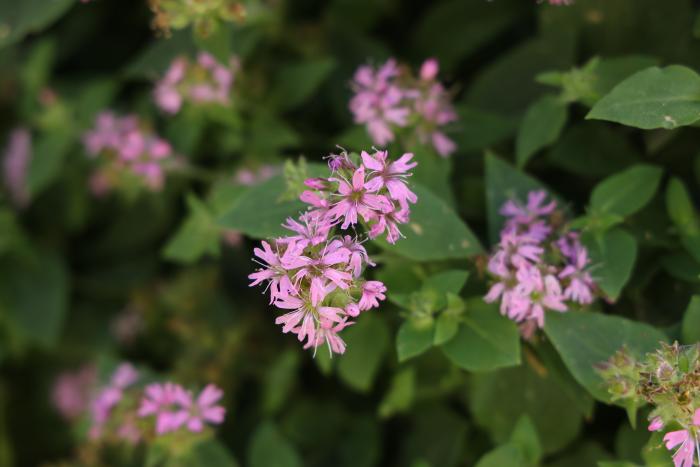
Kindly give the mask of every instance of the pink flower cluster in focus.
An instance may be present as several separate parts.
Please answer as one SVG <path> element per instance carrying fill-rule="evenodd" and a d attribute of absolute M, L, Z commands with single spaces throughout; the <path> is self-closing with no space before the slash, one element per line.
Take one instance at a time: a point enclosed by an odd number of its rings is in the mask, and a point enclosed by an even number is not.
<path fill-rule="evenodd" d="M 98 195 L 103 194 L 118 186 L 120 178 L 126 175 L 135 177 L 151 190 L 160 190 L 164 184 L 165 174 L 164 162 L 174 154 L 170 144 L 153 133 L 143 128 L 137 116 L 131 115 L 120 117 L 109 111 L 104 111 L 97 116 L 94 128 L 84 134 L 83 141 L 86 151 L 91 157 L 98 158 L 101 164 L 98 170 L 91 179 L 91 184 L 93 192 Z"/>
<path fill-rule="evenodd" d="M 508 218 L 500 236 L 500 241 L 495 252 L 489 257 L 488 272 L 495 281 L 484 299 L 490 303 L 500 300 L 500 312 L 520 324 L 523 335 L 529 338 L 536 329 L 544 327 L 544 315 L 546 310 L 564 312 L 568 310 L 567 301 L 585 305 L 593 302 L 595 284 L 588 270 L 590 262 L 586 248 L 581 244 L 578 233 L 571 231 L 559 233 L 550 220 L 557 207 L 555 201 L 546 202 L 547 193 L 543 191 L 533 191 L 528 194 L 528 201 L 525 206 L 513 200 L 506 202 L 499 212 Z"/>
<path fill-rule="evenodd" d="M 349 104 L 355 122 L 365 125 L 374 143 L 383 147 L 396 139 L 396 133 L 405 129 L 423 144 L 431 144 L 440 155 L 445 157 L 451 155 L 456 149 L 456 145 L 444 132 L 444 126 L 457 120 L 457 115 L 451 103 L 450 96 L 442 84 L 437 81 L 439 66 L 436 59 L 428 59 L 423 64 L 417 78 L 407 68 L 398 66 L 394 59 L 390 59 L 383 65 L 376 69 L 368 65 L 361 66 L 355 73 L 352 86 L 355 93 Z"/>
<path fill-rule="evenodd" d="M 173 61 L 163 77 L 156 85 L 154 92 L 154 99 L 160 109 L 170 114 L 175 114 L 179 112 L 185 102 L 190 102 L 196 104 L 215 103 L 225 106 L 229 106 L 231 88 L 234 81 L 235 74 L 239 67 L 239 60 L 235 57 L 231 58 L 227 66 L 220 63 L 210 54 L 205 52 L 199 52 L 196 62 L 190 62 L 186 57 L 178 57 Z"/>
<path fill-rule="evenodd" d="M 700 408 L 693 413 L 692 424 L 690 427 L 666 433 L 663 439 L 667 449 L 671 450 L 680 445 L 673 456 L 674 467 L 694 467 L 696 458 L 700 464 L 700 443 L 698 438 L 700 434 Z M 652 419 L 648 427 L 649 431 L 659 431 L 664 428 L 664 424 L 661 418 L 657 416 Z"/>
<path fill-rule="evenodd" d="M 31 144 L 31 135 L 28 129 L 22 127 L 13 129 L 9 136 L 9 140 L 4 153 L 3 162 L 3 173 L 4 183 L 12 200 L 16 206 L 23 207 L 29 203 L 29 194 L 27 184 L 27 178 L 32 151 Z"/>
<path fill-rule="evenodd" d="M 191 392 L 186 390 L 180 385 L 168 382 L 164 384 L 152 384 L 146 387 L 138 412 L 139 417 L 155 417 L 156 423 L 156 433 L 160 435 L 175 431 L 183 427 L 194 433 L 202 432 L 205 423 L 216 424 L 221 424 L 225 416 L 225 407 L 216 404 L 223 397 L 223 391 L 212 384 L 207 385 L 195 399 Z"/>
<path fill-rule="evenodd" d="M 378 151 L 371 155 L 363 150 L 360 163 L 355 164 L 346 153 L 329 156 L 329 166 L 332 171 L 331 177 L 307 179 L 305 183 L 310 189 L 303 192 L 299 198 L 310 206 L 297 220 L 289 218 L 283 226 L 291 231 L 291 235 L 277 239 L 270 243 L 262 241 L 262 247 L 254 250 L 256 261 L 263 267 L 249 276 L 252 286 L 265 283 L 270 294 L 270 302 L 287 313 L 276 319 L 276 323 L 283 326 L 283 332 L 296 334 L 299 341 L 306 341 L 304 348 L 317 348 L 325 343 L 331 353 L 345 353 L 345 343 L 337 334 L 352 323 L 360 313 L 379 306 L 379 301 L 385 299 L 386 288 L 382 282 L 363 279 L 362 274 L 365 267 L 373 265 L 359 237 L 335 232 L 338 226 L 343 232 L 363 221 L 368 230 L 369 239 L 385 234 L 388 241 L 393 243 L 402 235 L 397 225 L 408 222 L 409 204 L 417 202 L 417 197 L 408 187 L 405 180 L 416 163 L 411 161 L 413 154 L 404 154 L 398 161 L 390 161 L 387 151 Z"/>

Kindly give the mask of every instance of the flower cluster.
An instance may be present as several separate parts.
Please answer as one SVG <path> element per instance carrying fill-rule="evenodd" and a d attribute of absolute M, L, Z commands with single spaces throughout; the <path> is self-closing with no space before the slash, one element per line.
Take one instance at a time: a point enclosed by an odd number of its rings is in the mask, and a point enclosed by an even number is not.
<path fill-rule="evenodd" d="M 29 194 L 27 184 L 27 178 L 32 151 L 31 144 L 31 135 L 28 129 L 20 127 L 15 129 L 10 133 L 8 142 L 3 159 L 3 176 L 5 186 L 14 204 L 20 207 L 26 206 L 29 201 Z"/>
<path fill-rule="evenodd" d="M 182 428 L 194 433 L 199 433 L 204 429 L 205 423 L 218 424 L 224 422 L 225 408 L 217 404 L 223 395 L 222 391 L 211 383 L 196 397 L 180 385 L 171 382 L 150 384 L 143 389 L 137 386 L 140 377 L 138 372 L 130 363 L 123 363 L 117 367 L 106 385 L 96 388 L 97 378 L 95 368 L 89 365 L 74 373 L 61 374 L 54 385 L 53 396 L 54 404 L 59 412 L 68 420 L 74 420 L 87 413 L 90 423 L 88 435 L 91 440 L 114 438 L 136 444 L 145 437 L 149 425 L 143 425 L 145 421 L 154 419 L 156 436 L 176 431 Z"/>
<path fill-rule="evenodd" d="M 587 250 L 580 242 L 578 232 L 564 231 L 555 224 L 557 206 L 555 201 L 546 202 L 547 193 L 543 191 L 533 191 L 528 194 L 527 204 L 523 205 L 513 200 L 507 201 L 502 207 L 500 213 L 508 219 L 500 234 L 500 242 L 488 262 L 488 271 L 494 282 L 484 299 L 490 303 L 500 300 L 500 312 L 521 325 L 521 331 L 525 337 L 530 337 L 536 329 L 544 327 L 544 310 L 567 311 L 567 301 L 584 305 L 592 303 L 596 286 L 588 270 L 590 261 Z"/>
<path fill-rule="evenodd" d="M 134 115 L 120 117 L 106 110 L 97 116 L 94 128 L 84 134 L 83 141 L 87 153 L 92 157 L 99 157 L 100 167 L 91 179 L 91 187 L 95 194 L 103 194 L 121 185 L 124 177 L 135 178 L 140 185 L 144 185 L 152 190 L 160 190 L 164 184 L 165 174 L 164 162 L 174 155 L 170 144 L 142 127 L 138 117 Z"/>
<path fill-rule="evenodd" d="M 441 156 L 450 156 L 456 149 L 456 144 L 443 132 L 444 126 L 457 120 L 457 115 L 451 103 L 449 93 L 436 79 L 439 69 L 438 63 L 434 58 L 424 61 L 417 79 L 407 67 L 399 67 L 394 59 L 390 59 L 384 64 L 376 69 L 368 65 L 361 66 L 355 74 L 351 85 L 355 93 L 350 102 L 349 106 L 356 123 L 364 124 L 374 143 L 380 146 L 385 146 L 396 139 L 396 133 L 403 129 L 411 136 L 423 144 L 431 144 Z"/>
<path fill-rule="evenodd" d="M 242 1 L 238 0 L 149 0 L 149 5 L 154 14 L 153 26 L 167 34 L 173 29 L 183 29 L 191 24 L 199 36 L 206 37 L 214 33 L 220 22 L 243 22 L 246 17 L 246 9 Z"/>
<path fill-rule="evenodd" d="M 234 81 L 235 74 L 239 67 L 239 60 L 235 57 L 231 57 L 227 66 L 220 63 L 210 54 L 205 52 L 199 52 L 196 62 L 191 62 L 185 57 L 177 57 L 171 64 L 163 77 L 156 85 L 154 92 L 154 99 L 159 108 L 168 114 L 175 114 L 179 112 L 184 102 L 190 102 L 196 104 L 216 103 L 225 106 L 229 106 L 231 88 Z"/>
<path fill-rule="evenodd" d="M 372 155 L 362 151 L 361 162 L 356 164 L 347 153 L 329 156 L 329 166 L 332 171 L 332 177 L 307 179 L 305 183 L 311 189 L 303 192 L 299 198 L 310 206 L 297 220 L 289 218 L 283 226 L 291 231 L 291 235 L 276 239 L 272 243 L 262 242 L 262 248 L 256 248 L 254 252 L 262 268 L 250 275 L 251 286 L 266 282 L 270 295 L 270 302 L 280 309 L 289 311 L 276 319 L 276 323 L 282 325 L 284 333 L 293 332 L 302 343 L 306 339 L 304 348 L 316 348 L 325 343 L 331 353 L 344 353 L 346 343 L 337 335 L 362 312 L 379 306 L 379 301 L 385 299 L 386 288 L 382 282 L 363 279 L 362 272 L 366 265 L 374 266 L 361 242 L 356 236 L 333 232 L 339 227 L 343 231 L 364 221 L 370 239 L 385 234 L 388 241 L 394 243 L 401 235 L 397 225 L 409 221 L 409 203 L 417 202 L 417 197 L 408 187 L 405 180 L 416 163 L 411 161 L 413 154 L 405 154 L 396 161 L 390 161 L 387 151 L 377 151 Z"/>
<path fill-rule="evenodd" d="M 666 433 L 663 439 L 668 450 L 676 449 L 673 458 L 675 467 L 692 467 L 696 459 L 700 464 L 700 386 L 698 378 L 700 374 L 700 345 L 680 346 L 676 343 L 670 345 L 662 343 L 661 348 L 655 352 L 647 354 L 644 359 L 638 360 L 625 349 L 620 350 L 609 360 L 598 365 L 597 370 L 606 382 L 608 390 L 614 400 L 623 400 L 635 407 L 647 402 L 654 407 L 649 416 L 649 431 L 663 431 L 668 425 L 681 428 Z"/>

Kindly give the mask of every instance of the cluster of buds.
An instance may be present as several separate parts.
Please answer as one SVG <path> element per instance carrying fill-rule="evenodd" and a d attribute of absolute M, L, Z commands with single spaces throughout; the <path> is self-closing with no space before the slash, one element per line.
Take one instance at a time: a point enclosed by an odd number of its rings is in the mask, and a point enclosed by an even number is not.
<path fill-rule="evenodd" d="M 143 127 L 137 116 L 131 115 L 120 117 L 109 111 L 103 111 L 96 118 L 95 127 L 84 134 L 83 141 L 86 151 L 90 156 L 99 160 L 100 166 L 91 178 L 91 186 L 94 194 L 101 195 L 117 187 L 127 186 L 129 180 L 134 180 L 136 184 L 155 191 L 163 187 L 165 176 L 165 162 L 174 155 L 169 143 Z"/>
<path fill-rule="evenodd" d="M 138 372 L 130 363 L 123 363 L 117 367 L 106 385 L 98 387 L 96 371 L 93 366 L 87 366 L 74 373 L 66 373 L 59 376 L 53 389 L 53 402 L 58 411 L 69 421 L 74 421 L 84 415 L 89 418 L 90 426 L 87 436 L 94 441 L 115 439 L 135 444 L 141 441 L 154 431 L 156 435 L 162 435 L 183 429 L 193 433 L 203 432 L 205 423 L 218 424 L 224 422 L 225 408 L 217 404 L 223 395 L 223 391 L 209 383 L 195 399 L 193 394 L 181 386 L 171 382 L 150 384 L 144 388 L 138 385 L 140 377 Z"/>
<path fill-rule="evenodd" d="M 489 259 L 487 268 L 494 282 L 484 299 L 490 303 L 500 300 L 500 312 L 520 324 L 523 337 L 530 338 L 536 329 L 544 327 L 545 310 L 564 312 L 568 310 L 567 301 L 584 305 L 592 303 L 596 286 L 588 270 L 590 261 L 587 250 L 581 243 L 577 232 L 564 229 L 557 220 L 561 218 L 555 201 L 546 202 L 546 191 L 533 191 L 528 194 L 527 204 L 523 205 L 514 200 L 507 201 L 499 212 L 508 219 L 500 234 L 500 240 L 495 251 Z"/>
<path fill-rule="evenodd" d="M 700 345 L 681 346 L 676 342 L 672 345 L 662 343 L 660 349 L 655 352 L 647 354 L 643 360 L 635 360 L 626 349 L 620 350 L 609 360 L 598 365 L 597 370 L 605 382 L 609 392 L 614 400 L 624 400 L 636 406 L 646 402 L 654 406 L 649 416 L 649 431 L 663 431 L 668 425 L 679 429 L 667 432 L 663 439 L 668 450 L 676 449 L 673 458 L 675 467 L 693 467 L 695 461 L 700 461 Z"/>
<path fill-rule="evenodd" d="M 191 25 L 196 33 L 202 37 L 206 37 L 215 32 L 222 22 L 229 22 L 242 23 L 246 18 L 246 9 L 242 1 L 238 0 L 149 0 L 149 5 L 154 14 L 153 27 L 167 35 L 173 29 L 183 29 Z"/>
<path fill-rule="evenodd" d="M 3 178 L 4 184 L 13 203 L 19 207 L 23 207 L 27 205 L 30 197 L 27 184 L 27 177 L 32 154 L 31 135 L 29 129 L 22 127 L 11 130 L 3 158 Z"/>
<path fill-rule="evenodd" d="M 423 63 L 418 77 L 414 76 L 409 68 L 405 66 L 400 67 L 394 59 L 390 59 L 384 64 L 376 69 L 368 65 L 361 66 L 356 72 L 351 84 L 355 93 L 349 104 L 356 123 L 364 124 L 374 143 L 383 147 L 395 140 L 399 132 L 423 144 L 431 144 L 442 157 L 450 156 L 456 149 L 456 145 L 444 132 L 445 125 L 456 121 L 458 117 L 451 102 L 451 96 L 436 78 L 439 70 L 438 62 L 434 59 L 428 59 Z"/>
<path fill-rule="evenodd" d="M 185 101 L 196 105 L 213 103 L 225 106 L 229 106 L 231 88 L 234 81 L 235 74 L 239 67 L 238 57 L 231 57 L 227 66 L 220 63 L 210 54 L 205 52 L 199 52 L 196 62 L 192 62 L 185 57 L 179 57 L 173 60 L 162 79 L 157 83 L 154 92 L 154 99 L 159 108 L 168 114 L 177 114 Z"/>
<path fill-rule="evenodd" d="M 327 343 L 330 354 L 345 352 L 345 343 L 337 334 L 362 312 L 379 306 L 379 301 L 385 299 L 386 288 L 382 282 L 362 278 L 365 266 L 374 266 L 359 238 L 335 230 L 345 231 L 363 221 L 368 230 L 368 238 L 375 238 L 385 233 L 388 241 L 394 243 L 401 235 L 397 225 L 409 221 L 409 203 L 417 202 L 417 197 L 408 187 L 405 180 L 416 163 L 411 161 L 413 154 L 404 154 L 398 161 L 390 161 L 387 151 L 378 151 L 371 155 L 363 151 L 361 155 L 361 163 L 355 163 L 347 153 L 329 156 L 332 177 L 307 179 L 305 183 L 311 190 L 304 191 L 299 198 L 310 206 L 298 219 L 288 219 L 284 225 L 293 235 L 275 239 L 272 243 L 262 242 L 262 248 L 256 248 L 254 252 L 262 268 L 250 275 L 251 286 L 266 282 L 270 295 L 270 302 L 282 310 L 292 310 L 276 319 L 276 323 L 282 325 L 284 333 L 293 332 L 302 343 L 306 339 L 304 348 L 315 348 Z"/>

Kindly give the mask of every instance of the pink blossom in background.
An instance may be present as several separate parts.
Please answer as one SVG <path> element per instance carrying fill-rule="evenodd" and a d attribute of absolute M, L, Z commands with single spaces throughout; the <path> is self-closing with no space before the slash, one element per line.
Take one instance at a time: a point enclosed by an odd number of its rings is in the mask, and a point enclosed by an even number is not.
<path fill-rule="evenodd" d="M 156 433 L 160 435 L 175 431 L 185 426 L 189 431 L 197 433 L 202 431 L 205 423 L 214 424 L 219 424 L 224 421 L 225 413 L 225 407 L 215 404 L 223 397 L 223 391 L 211 384 L 206 387 L 195 400 L 191 393 L 178 384 L 168 382 L 163 384 L 153 384 L 146 387 L 138 412 L 139 417 L 156 417 Z"/>
<path fill-rule="evenodd" d="M 139 375 L 137 370 L 129 363 L 123 363 L 118 366 L 112 375 L 108 384 L 99 390 L 90 405 L 91 423 L 88 436 L 92 439 L 97 439 L 101 437 L 103 433 L 103 429 L 110 419 L 113 409 L 121 402 L 125 390 L 137 382 Z"/>
<path fill-rule="evenodd" d="M 586 305 L 593 302 L 596 286 L 589 271 L 590 265 L 587 249 L 581 244 L 578 233 L 570 231 L 557 232 L 549 219 L 557 207 L 556 201 L 547 201 L 547 192 L 540 190 L 529 192 L 526 205 L 514 200 L 507 200 L 498 212 L 507 219 L 500 235 L 500 242 L 488 261 L 487 270 L 494 281 L 483 299 L 489 303 L 500 301 L 500 313 L 519 323 L 522 336 L 530 339 L 536 330 L 544 326 L 546 311 L 566 312 L 571 302 Z"/>
<path fill-rule="evenodd" d="M 51 397 L 53 405 L 66 420 L 73 420 L 79 417 L 87 410 L 89 403 L 90 393 L 97 381 L 97 374 L 94 365 L 86 365 L 76 371 L 61 373 L 54 383 L 52 390 Z"/>
<path fill-rule="evenodd" d="M 458 117 L 451 102 L 451 96 L 437 79 L 439 64 L 436 59 L 430 58 L 424 62 L 417 77 L 413 76 L 406 67 L 400 67 L 395 60 L 391 59 L 376 69 L 368 65 L 363 65 L 356 71 L 351 86 L 355 94 L 349 102 L 349 107 L 356 123 L 365 125 L 370 136 L 376 145 L 383 147 L 395 140 L 397 133 L 401 132 L 415 137 L 423 144 L 430 144 L 443 158 L 456 152 L 457 146 L 447 135 L 444 130 L 449 124 L 457 121 Z"/>
<path fill-rule="evenodd" d="M 25 207 L 29 202 L 29 193 L 27 183 L 28 170 L 32 155 L 31 139 L 31 135 L 28 129 L 20 127 L 11 131 L 3 158 L 3 177 L 5 186 L 14 204 L 19 207 Z"/>
<path fill-rule="evenodd" d="M 84 146 L 89 156 L 96 159 L 100 166 L 90 179 L 90 187 L 95 195 L 102 195 L 119 186 L 122 176 L 134 177 L 150 190 L 156 191 L 162 188 L 165 178 L 165 164 L 173 155 L 173 151 L 169 143 L 143 127 L 137 116 L 131 115 L 121 117 L 109 111 L 105 111 L 96 116 L 95 127 L 83 135 Z"/>
<path fill-rule="evenodd" d="M 143 316 L 138 307 L 131 305 L 129 305 L 112 320 L 111 325 L 111 331 L 118 341 L 124 344 L 129 344 L 133 342 L 139 333 L 143 330 L 144 326 Z"/>
<path fill-rule="evenodd" d="M 239 68 L 239 60 L 233 56 L 226 65 L 220 63 L 211 55 L 205 52 L 200 52 L 194 63 L 184 57 L 179 57 L 174 60 L 162 78 L 155 86 L 154 97 L 156 103 L 165 113 L 174 114 L 179 112 L 184 103 L 189 102 L 195 104 L 215 103 L 226 106 L 230 104 L 230 95 L 236 72 Z"/>
<path fill-rule="evenodd" d="M 307 210 L 296 219 L 287 219 L 283 225 L 291 233 L 270 242 L 262 241 L 262 248 L 255 248 L 253 253 L 260 268 L 249 276 L 251 286 L 265 284 L 271 303 L 285 312 L 274 321 L 282 327 L 282 332 L 295 334 L 304 347 L 316 349 L 325 344 L 331 353 L 344 353 L 346 346 L 339 333 L 348 326 L 363 312 L 379 306 L 380 301 L 385 300 L 386 288 L 382 282 L 364 280 L 361 275 L 367 266 L 374 266 L 359 236 L 341 232 L 364 225 L 368 238 L 375 238 L 386 233 L 386 240 L 393 243 L 402 237 L 397 225 L 408 222 L 410 206 L 418 201 L 417 196 L 409 189 L 407 180 L 416 164 L 412 160 L 413 154 L 405 154 L 397 161 L 390 160 L 387 151 L 376 151 L 372 154 L 363 151 L 357 164 L 344 152 L 327 158 L 331 177 L 309 179 L 304 182 L 308 189 L 299 196 L 308 206 Z"/>

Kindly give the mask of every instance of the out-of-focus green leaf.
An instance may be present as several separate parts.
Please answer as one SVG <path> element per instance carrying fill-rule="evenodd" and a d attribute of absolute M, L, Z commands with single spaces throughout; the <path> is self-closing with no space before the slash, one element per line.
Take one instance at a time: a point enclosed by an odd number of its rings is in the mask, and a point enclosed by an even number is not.
<path fill-rule="evenodd" d="M 375 378 L 388 349 L 390 338 L 386 323 L 380 317 L 370 314 L 363 317 L 345 331 L 342 336 L 348 346 L 338 363 L 338 373 L 340 377 L 347 385 L 356 390 L 365 392 L 371 389 Z M 327 351 L 323 346 L 317 351 Z"/>
<path fill-rule="evenodd" d="M 1 0 L 0 5 L 0 48 L 19 41 L 28 34 L 40 31 L 53 23 L 66 13 L 76 0 L 23 0 L 19 2 L 11 0 Z"/>
<path fill-rule="evenodd" d="M 304 103 L 323 83 L 336 66 L 335 60 L 331 58 L 323 58 L 286 65 L 276 72 L 271 95 L 271 100 L 283 109 L 291 109 Z"/>
<path fill-rule="evenodd" d="M 462 323 L 456 335 L 446 343 L 442 345 L 442 350 L 449 359 L 459 367 L 469 371 L 491 371 L 499 368 L 518 365 L 520 361 L 520 337 L 517 327 L 514 322 L 500 315 L 496 306 L 486 304 L 480 297 L 467 303 L 467 312 L 461 316 Z"/>
<path fill-rule="evenodd" d="M 624 230 L 620 229 L 612 229 L 599 236 L 583 235 L 582 240 L 588 249 L 591 261 L 596 266 L 592 274 L 597 284 L 606 295 L 613 301 L 617 300 L 623 288 L 630 278 L 636 261 L 638 248 L 636 239 Z"/>
<path fill-rule="evenodd" d="M 535 153 L 553 143 L 558 137 L 566 122 L 567 114 L 567 104 L 559 98 L 549 95 L 542 97 L 529 107 L 519 129 L 516 141 L 516 155 L 517 165 L 522 168 Z"/>
<path fill-rule="evenodd" d="M 684 314 L 682 325 L 682 334 L 684 343 L 689 344 L 693 344 L 700 341 L 700 296 L 694 294 Z"/>
<path fill-rule="evenodd" d="M 682 181 L 678 178 L 674 178 L 669 181 L 666 193 L 666 205 L 669 216 L 680 233 L 682 242 L 686 249 L 693 257 L 696 261 L 700 261 L 700 224 L 691 199 L 689 194 Z"/>
<path fill-rule="evenodd" d="M 545 332 L 575 379 L 591 393 L 598 400 L 609 403 L 611 399 L 603 384 L 602 379 L 594 369 L 595 365 L 607 360 L 624 346 L 634 355 L 641 356 L 658 348 L 660 342 L 668 340 L 665 335 L 651 326 L 619 317 L 590 312 L 571 312 L 561 314 L 549 313 L 545 326 Z"/>
<path fill-rule="evenodd" d="M 279 357 L 270 367 L 266 373 L 264 390 L 262 401 L 263 411 L 268 414 L 272 414 L 281 409 L 284 403 L 288 398 L 295 382 L 298 368 L 300 363 L 299 353 L 295 351 L 284 351 Z"/>
<path fill-rule="evenodd" d="M 238 463 L 228 450 L 222 443 L 215 439 L 207 439 L 193 445 L 183 462 L 183 467 L 207 466 L 208 467 L 239 467 Z M 175 465 L 181 465 L 176 463 Z"/>
<path fill-rule="evenodd" d="M 431 317 L 426 319 L 416 320 L 407 319 L 399 328 L 396 338 L 396 343 L 399 362 L 402 362 L 423 353 L 432 347 L 433 343 L 434 328 L 435 324 Z"/>
<path fill-rule="evenodd" d="M 690 282 L 696 282 L 700 281 L 700 264 L 695 261 L 685 253 L 679 253 L 665 256 L 661 258 L 661 264 L 670 275 L 679 279 Z"/>
<path fill-rule="evenodd" d="M 200 201 L 195 195 L 189 194 L 187 200 L 189 214 L 179 228 L 167 243 L 163 251 L 163 256 L 170 260 L 185 263 L 191 263 L 198 260 L 203 256 L 207 254 L 218 256 L 220 248 L 221 229 L 216 225 L 213 215 L 205 204 Z"/>
<path fill-rule="evenodd" d="M 406 236 L 392 245 L 382 241 L 382 247 L 412 260 L 421 261 L 467 258 L 483 251 L 478 239 L 469 228 L 445 202 L 420 185 L 415 185 L 413 190 L 418 198 L 418 202 L 411 207 L 410 222 L 402 228 L 402 233 Z"/>
<path fill-rule="evenodd" d="M 587 118 L 606 120 L 643 129 L 665 128 L 670 129 L 692 124 L 700 118 L 700 75 L 685 66 L 673 65 L 664 68 L 652 67 L 634 74 L 619 84 L 608 94 L 598 101 L 588 114 Z"/>
<path fill-rule="evenodd" d="M 522 467 L 525 465 L 522 452 L 514 445 L 510 443 L 498 447 L 482 456 L 476 465 L 476 467 Z"/>
<path fill-rule="evenodd" d="M 36 140 L 29 165 L 27 180 L 28 189 L 32 197 L 36 197 L 53 182 L 59 176 L 69 149 L 74 142 L 74 136 L 62 129 L 56 131 L 48 132 L 43 134 Z"/>
<path fill-rule="evenodd" d="M 277 427 L 271 422 L 263 422 L 256 430 L 253 434 L 248 450 L 248 467 L 301 467 L 303 464 L 302 460 L 292 444 L 282 436 Z"/>
<path fill-rule="evenodd" d="M 22 338 L 48 348 L 53 347 L 59 339 L 68 307 L 70 280 L 66 264 L 62 258 L 53 252 L 43 251 L 37 253 L 36 257 L 24 262 L 7 262 L 0 270 L 4 279 L 0 284 L 0 308 L 9 318 L 11 324 Z"/>
<path fill-rule="evenodd" d="M 415 371 L 411 366 L 396 373 L 393 378 L 390 386 L 382 401 L 379 406 L 378 411 L 379 417 L 386 418 L 393 416 L 394 414 L 406 411 L 410 407 L 413 402 L 415 393 Z"/>
<path fill-rule="evenodd" d="M 619 173 L 612 175 L 596 185 L 591 195 L 590 208 L 594 213 L 603 214 L 610 214 L 622 217 L 626 217 L 633 214 L 643 208 L 652 198 L 656 192 L 663 171 L 658 167 L 645 164 L 638 164 Z"/>
<path fill-rule="evenodd" d="M 457 145 L 459 153 L 479 150 L 483 149 L 507 139 L 512 136 L 516 132 L 518 120 L 509 116 L 477 109 L 466 106 L 457 106 L 457 111 L 459 118 L 453 138 Z"/>
<path fill-rule="evenodd" d="M 152 79 L 159 78 L 168 67 L 173 59 L 181 55 L 192 58 L 197 49 L 192 39 L 192 34 L 188 31 L 175 31 L 170 37 L 154 39 L 136 59 L 127 66 L 125 74 L 130 77 L 136 77 Z"/>

